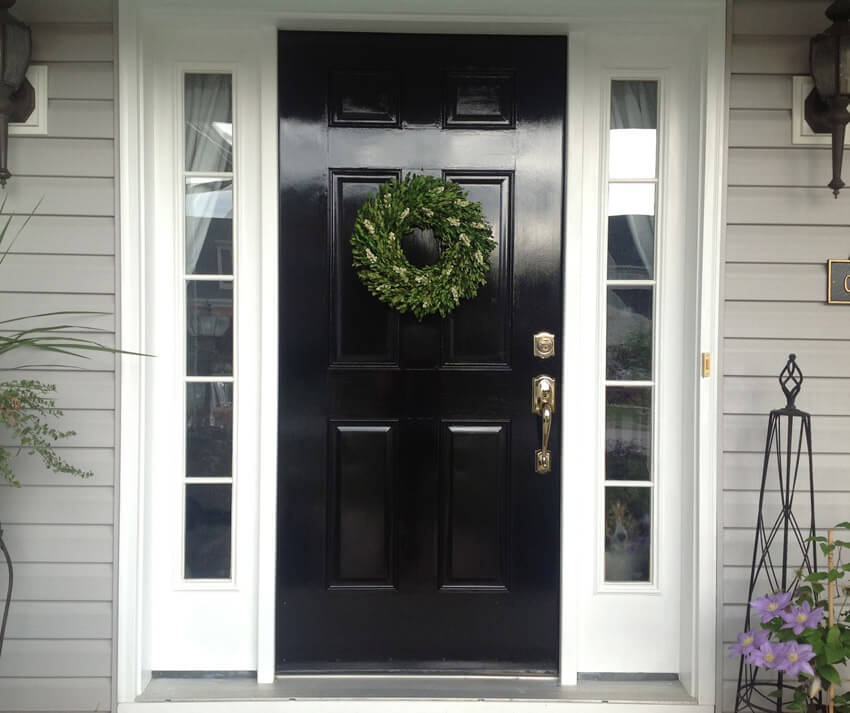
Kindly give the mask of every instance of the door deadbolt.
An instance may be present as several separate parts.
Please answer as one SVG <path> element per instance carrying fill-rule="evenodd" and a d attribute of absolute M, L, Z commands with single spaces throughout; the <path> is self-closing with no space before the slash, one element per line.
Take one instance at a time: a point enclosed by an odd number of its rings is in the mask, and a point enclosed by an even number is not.
<path fill-rule="evenodd" d="M 533 336 L 533 353 L 536 358 L 546 359 L 555 356 L 555 334 L 547 332 L 539 332 Z"/>

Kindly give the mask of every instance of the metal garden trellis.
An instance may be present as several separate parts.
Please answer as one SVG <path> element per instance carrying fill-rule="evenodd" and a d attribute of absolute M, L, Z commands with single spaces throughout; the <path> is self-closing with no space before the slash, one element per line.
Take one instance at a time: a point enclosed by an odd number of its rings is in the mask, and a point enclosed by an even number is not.
<path fill-rule="evenodd" d="M 779 382 L 786 399 L 786 406 L 770 411 L 764 455 L 754 546 L 747 598 L 748 603 L 757 595 L 792 590 L 802 577 L 818 568 L 815 544 L 810 538 L 815 535 L 814 492 L 811 423 L 810 414 L 797 408 L 795 403 L 803 382 L 803 375 L 796 361 L 796 355 L 790 353 L 788 361 L 779 376 Z M 764 670 L 746 663 L 742 657 L 740 662 L 735 705 L 735 711 L 752 711 L 758 713 L 781 713 L 785 702 L 783 695 L 771 696 L 770 692 L 792 690 L 797 686 L 784 683 L 781 671 L 774 677 Z M 805 534 L 792 510 L 798 483 L 808 469 L 809 507 L 809 525 Z M 765 496 L 768 489 L 768 475 L 773 463 L 776 471 L 779 499 L 778 507 L 771 507 Z M 744 630 L 749 632 L 751 616 L 748 606 Z"/>
<path fill-rule="evenodd" d="M 2 655 L 3 643 L 4 643 L 6 627 L 11 601 L 13 582 L 13 570 L 12 561 L 10 555 L 3 539 L 3 534 L 2 523 L 0 523 L 0 551 L 4 556 L 8 573 L 8 580 L 7 591 L 5 597 L 5 602 L 0 619 L 0 655 Z"/>

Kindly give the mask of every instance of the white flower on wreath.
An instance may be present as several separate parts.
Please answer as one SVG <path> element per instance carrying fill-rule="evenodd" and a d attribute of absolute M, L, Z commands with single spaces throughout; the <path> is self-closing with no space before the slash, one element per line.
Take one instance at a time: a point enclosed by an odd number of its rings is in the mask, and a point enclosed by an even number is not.
<path fill-rule="evenodd" d="M 375 264 L 377 262 L 377 258 L 373 252 L 368 248 L 366 248 L 365 252 L 367 258 L 371 264 Z"/>
<path fill-rule="evenodd" d="M 456 199 L 455 202 L 456 205 L 462 207 L 468 206 L 470 204 L 468 200 L 460 199 Z"/>
<path fill-rule="evenodd" d="M 444 186 L 439 186 L 435 188 L 434 187 L 433 192 L 436 194 L 440 194 L 444 192 Z"/>
<path fill-rule="evenodd" d="M 460 297 L 459 296 L 459 292 L 456 286 L 452 286 L 451 291 L 451 293 L 455 301 L 459 301 Z"/>
<path fill-rule="evenodd" d="M 475 261 L 482 265 L 484 264 L 483 254 L 482 254 L 480 250 L 479 250 L 475 252 L 474 257 Z"/>
<path fill-rule="evenodd" d="M 390 241 L 390 242 L 394 241 L 396 237 L 394 232 L 392 231 L 390 231 L 387 236 L 388 241 Z"/>
<path fill-rule="evenodd" d="M 460 225 L 460 223 L 459 219 L 453 216 L 452 216 L 447 219 L 447 222 L 452 226 L 456 227 Z"/>
<path fill-rule="evenodd" d="M 415 279 L 416 284 L 423 284 L 427 283 L 427 279 L 425 276 L 421 275 L 417 275 Z"/>
<path fill-rule="evenodd" d="M 404 267 L 396 265 L 397 266 L 393 266 L 393 271 L 400 275 L 400 276 L 405 277 L 407 273 L 407 271 Z"/>
<path fill-rule="evenodd" d="M 453 269 L 453 267 L 454 266 L 450 265 L 445 268 L 445 269 L 443 274 L 447 276 L 451 276 Z"/>
<path fill-rule="evenodd" d="M 481 222 L 477 222 L 472 224 L 472 227 L 483 230 L 487 229 L 487 226 Z"/>
<path fill-rule="evenodd" d="M 383 199 L 384 203 L 387 205 L 391 204 L 392 198 L 392 194 L 388 192 L 384 194 Z"/>
<path fill-rule="evenodd" d="M 459 237 L 464 246 L 469 247 L 471 246 L 471 242 L 468 236 L 464 233 L 460 233 Z"/>
<path fill-rule="evenodd" d="M 432 209 L 423 206 L 422 211 L 428 218 L 433 217 L 434 213 Z"/>
<path fill-rule="evenodd" d="M 370 220 L 366 219 L 363 222 L 363 224 L 366 229 L 370 234 L 374 234 L 375 230 L 373 223 Z"/>
<path fill-rule="evenodd" d="M 400 216 L 402 220 L 406 218 L 409 214 L 410 210 L 407 206 L 402 212 Z"/>

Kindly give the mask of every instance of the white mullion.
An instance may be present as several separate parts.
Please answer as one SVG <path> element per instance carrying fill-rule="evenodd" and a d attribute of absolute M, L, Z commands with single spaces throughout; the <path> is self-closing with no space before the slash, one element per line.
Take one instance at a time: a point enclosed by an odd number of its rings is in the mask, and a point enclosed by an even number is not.
<path fill-rule="evenodd" d="M 605 488 L 613 487 L 646 488 L 653 488 L 655 484 L 651 481 L 643 480 L 638 481 L 634 480 L 613 480 L 607 479 L 603 484 Z"/>
<path fill-rule="evenodd" d="M 605 282 L 606 286 L 611 287 L 655 287 L 657 281 L 653 279 L 637 280 L 623 279 L 606 279 Z"/>
<path fill-rule="evenodd" d="M 184 480 L 186 484 L 198 484 L 202 485 L 215 484 L 221 484 L 225 485 L 233 483 L 233 476 L 214 476 L 192 477 L 186 476 Z"/>
<path fill-rule="evenodd" d="M 226 383 L 233 384 L 235 380 L 233 376 L 187 376 L 185 378 L 185 383 Z"/>
<path fill-rule="evenodd" d="M 184 274 L 184 280 L 188 282 L 192 281 L 203 282 L 226 281 L 231 282 L 235 282 L 235 275 L 231 274 L 225 274 L 221 275 L 213 274 L 204 274 L 194 275 Z"/>
<path fill-rule="evenodd" d="M 655 381 L 630 381 L 624 380 L 620 381 L 614 380 L 605 380 L 605 387 L 620 387 L 625 388 L 629 387 L 646 388 L 650 388 L 655 385 Z"/>
<path fill-rule="evenodd" d="M 196 171 L 195 171 L 183 169 L 183 173 L 184 179 L 194 178 L 216 180 L 232 180 L 234 176 L 233 172 Z"/>
<path fill-rule="evenodd" d="M 650 178 L 612 178 L 608 177 L 608 184 L 658 184 L 658 177 Z"/>

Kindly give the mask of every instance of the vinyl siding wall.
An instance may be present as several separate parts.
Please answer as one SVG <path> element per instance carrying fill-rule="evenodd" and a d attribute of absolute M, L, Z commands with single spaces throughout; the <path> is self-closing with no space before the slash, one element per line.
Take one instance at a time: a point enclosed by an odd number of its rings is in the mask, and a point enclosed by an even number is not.
<path fill-rule="evenodd" d="M 722 637 L 725 649 L 743 623 L 768 410 L 785 405 L 776 378 L 790 351 L 796 353 L 806 379 L 797 405 L 812 413 L 817 520 L 821 528 L 850 519 L 850 310 L 825 304 L 826 260 L 850 256 L 850 191 L 844 191 L 836 201 L 824 186 L 832 178 L 829 147 L 792 146 L 792 75 L 808 74 L 808 39 L 829 25 L 823 14 L 828 0 L 734 0 L 733 8 L 725 284 L 723 368 L 722 575 Z M 723 710 L 733 710 L 738 662 L 723 656 Z"/>
<path fill-rule="evenodd" d="M 115 494 L 115 358 L 103 354 L 79 361 L 28 354 L 3 358 L 2 367 L 23 362 L 82 365 L 82 370 L 62 371 L 54 366 L 28 374 L 58 386 L 57 403 L 66 413 L 61 425 L 79 432 L 61 451 L 73 463 L 95 472 L 86 482 L 47 472 L 37 462 L 23 458 L 18 462 L 22 489 L 0 486 L 0 517 L 15 567 L 15 587 L 5 647 L 0 662 L 0 711 L 108 711 L 111 707 L 113 608 L 113 518 Z M 41 205 L 0 270 L 0 319 L 54 310 L 90 310 L 104 312 L 106 316 L 74 318 L 73 322 L 107 329 L 102 342 L 114 344 L 116 261 L 112 0 L 20 0 L 12 12 L 32 26 L 34 62 L 49 65 L 48 137 L 12 137 L 9 143 L 11 179 L 5 192 L 7 210 L 27 214 L 41 198 Z M 0 588 L 5 594 L 5 567 L 0 568 Z M 19 376 L 0 370 L 0 380 Z"/>

